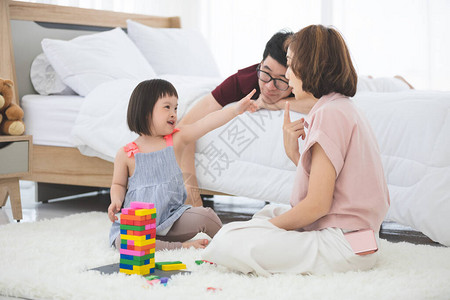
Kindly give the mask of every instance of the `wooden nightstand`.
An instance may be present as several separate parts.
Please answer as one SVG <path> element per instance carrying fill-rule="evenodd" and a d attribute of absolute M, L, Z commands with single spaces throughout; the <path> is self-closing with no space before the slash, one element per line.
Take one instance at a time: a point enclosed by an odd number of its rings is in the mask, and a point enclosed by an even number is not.
<path fill-rule="evenodd" d="M 19 179 L 22 177 L 31 173 L 30 167 L 31 165 L 32 143 L 32 138 L 29 134 L 24 136 L 0 136 L 0 207 L 3 207 L 6 203 L 8 196 L 10 196 L 13 218 L 19 222 L 22 218 L 22 209 L 20 195 Z"/>

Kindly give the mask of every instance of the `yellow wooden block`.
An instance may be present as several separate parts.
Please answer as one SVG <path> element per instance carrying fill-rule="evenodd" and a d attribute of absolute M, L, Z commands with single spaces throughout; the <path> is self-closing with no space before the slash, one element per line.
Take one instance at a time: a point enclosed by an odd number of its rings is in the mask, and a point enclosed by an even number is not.
<path fill-rule="evenodd" d="M 163 265 L 162 268 L 163 271 L 168 271 L 177 270 L 186 269 L 186 265 L 184 264 L 169 264 L 167 265 Z"/>
<path fill-rule="evenodd" d="M 138 216 L 143 216 L 150 215 L 156 213 L 156 209 L 154 208 L 152 209 L 140 209 L 135 211 L 135 215 Z"/>
<path fill-rule="evenodd" d="M 142 241 L 134 241 L 134 246 L 144 246 L 152 244 L 155 244 L 155 238 L 151 239 Z M 151 251 L 150 253 L 152 253 Z"/>
<path fill-rule="evenodd" d="M 129 235 L 121 234 L 121 239 L 126 240 L 132 240 L 136 242 L 139 241 L 139 242 L 143 242 L 153 240 L 155 239 L 147 239 L 147 237 L 146 235 L 142 236 Z M 151 243 L 146 243 L 149 244 Z M 136 246 L 136 243 L 135 244 Z"/>
<path fill-rule="evenodd" d="M 133 271 L 138 271 L 136 272 L 145 271 L 148 273 L 151 267 L 150 268 L 150 264 L 147 265 L 139 266 L 134 265 L 133 267 Z"/>
<path fill-rule="evenodd" d="M 120 273 L 124 273 L 130 275 L 136 274 L 137 275 L 145 275 L 150 273 L 150 269 L 146 270 L 133 270 L 123 269 L 119 269 Z"/>
<path fill-rule="evenodd" d="M 133 271 L 133 270 L 124 269 L 120 268 L 119 271 L 120 273 L 124 273 L 130 275 L 135 274 Z"/>
<path fill-rule="evenodd" d="M 151 268 L 155 268 L 155 258 L 151 258 L 149 262 L 150 269 Z"/>

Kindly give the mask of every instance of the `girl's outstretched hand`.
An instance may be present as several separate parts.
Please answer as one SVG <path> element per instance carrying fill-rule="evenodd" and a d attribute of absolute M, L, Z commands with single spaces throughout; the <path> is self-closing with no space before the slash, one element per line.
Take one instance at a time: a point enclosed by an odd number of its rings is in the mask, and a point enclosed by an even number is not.
<path fill-rule="evenodd" d="M 236 111 L 237 115 L 239 115 L 246 111 L 255 112 L 258 108 L 256 102 L 253 100 L 251 100 L 251 97 L 255 94 L 256 90 L 257 89 L 253 89 L 250 93 L 238 102 L 237 101 L 236 107 Z"/>

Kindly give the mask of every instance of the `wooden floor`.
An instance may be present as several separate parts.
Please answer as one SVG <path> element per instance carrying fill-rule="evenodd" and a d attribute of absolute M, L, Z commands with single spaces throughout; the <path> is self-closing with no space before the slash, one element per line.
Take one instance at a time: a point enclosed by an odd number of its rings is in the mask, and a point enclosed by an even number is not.
<path fill-rule="evenodd" d="M 109 193 L 105 192 L 101 193 L 91 193 L 77 198 L 58 200 L 52 200 L 47 203 L 37 203 L 35 200 L 35 188 L 33 183 L 24 181 L 26 182 L 21 182 L 22 205 L 23 211 L 23 218 L 22 222 L 34 222 L 39 220 L 65 216 L 76 213 L 94 211 L 102 211 L 106 212 L 110 202 Z M 224 224 L 235 221 L 242 221 L 249 220 L 255 212 L 259 211 L 266 203 L 262 201 L 240 197 L 216 196 L 213 198 L 204 198 L 204 204 L 214 209 Z M 432 241 L 425 235 L 411 228 L 394 223 L 384 222 L 380 232 L 380 238 L 393 242 L 407 242 L 417 244 L 423 244 L 437 246 L 442 246 Z M 0 225 L 15 222 L 13 219 L 9 201 L 7 205 L 0 210 Z"/>

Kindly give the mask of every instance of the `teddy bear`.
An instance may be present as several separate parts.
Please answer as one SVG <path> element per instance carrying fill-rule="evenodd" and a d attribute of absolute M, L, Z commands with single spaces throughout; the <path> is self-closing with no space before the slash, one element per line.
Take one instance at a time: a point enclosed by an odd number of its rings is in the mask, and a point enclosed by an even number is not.
<path fill-rule="evenodd" d="M 22 121 L 24 114 L 23 110 L 16 104 L 12 103 L 13 95 L 13 89 L 14 83 L 10 80 L 5 80 L 0 78 L 0 134 L 13 135 L 22 135 L 25 130 L 25 126 L 23 121 Z"/>

